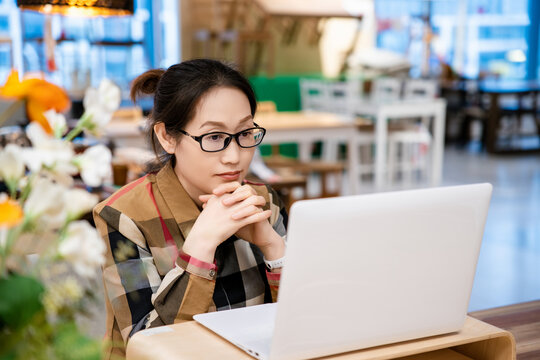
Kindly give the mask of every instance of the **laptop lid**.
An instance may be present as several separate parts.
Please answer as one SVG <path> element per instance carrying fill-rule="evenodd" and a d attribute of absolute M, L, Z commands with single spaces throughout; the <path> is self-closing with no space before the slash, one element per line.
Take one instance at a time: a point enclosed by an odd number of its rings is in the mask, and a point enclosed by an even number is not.
<path fill-rule="evenodd" d="M 280 284 L 278 303 L 198 315 L 193 318 L 255 357 L 263 359 L 299 359 L 316 357 L 456 331 L 462 327 L 466 314 L 492 189 L 490 183 L 460 186 L 300 201 L 293 204 L 289 217 L 287 257 Z"/>
<path fill-rule="evenodd" d="M 490 184 L 467 185 L 303 201 L 296 202 L 291 208 L 288 235 L 287 259 L 281 278 L 274 335 L 271 347 L 271 359 L 295 359 L 315 357 L 455 331 L 461 328 L 465 320 L 492 189 Z"/>

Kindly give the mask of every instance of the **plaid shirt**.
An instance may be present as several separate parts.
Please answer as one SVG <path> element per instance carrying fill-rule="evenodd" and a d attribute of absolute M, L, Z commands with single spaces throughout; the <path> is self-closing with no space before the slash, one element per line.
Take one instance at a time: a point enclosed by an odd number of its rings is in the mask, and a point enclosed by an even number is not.
<path fill-rule="evenodd" d="M 235 308 L 276 301 L 280 275 L 266 271 L 262 252 L 255 246 L 235 236 L 229 238 L 217 247 L 214 264 L 206 263 L 181 252 L 182 246 L 200 212 L 197 206 L 182 187 L 170 163 L 156 174 L 149 174 L 123 187 L 106 200 L 97 205 L 94 210 L 95 223 L 107 246 L 106 263 L 103 267 L 103 278 L 106 296 L 107 318 L 107 329 L 106 338 L 112 345 L 108 351 L 107 359 L 114 355 L 125 356 L 125 345 L 130 336 L 142 329 L 190 320 L 197 313 Z M 268 199 L 264 209 L 272 209 L 270 221 L 277 233 L 284 237 L 286 230 L 287 215 L 277 195 L 265 186 L 253 186 L 257 193 Z"/>

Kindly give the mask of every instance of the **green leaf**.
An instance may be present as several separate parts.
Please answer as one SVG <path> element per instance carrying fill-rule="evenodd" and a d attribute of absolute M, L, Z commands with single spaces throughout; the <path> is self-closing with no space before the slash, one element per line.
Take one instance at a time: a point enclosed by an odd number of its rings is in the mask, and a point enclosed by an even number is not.
<path fill-rule="evenodd" d="M 13 352 L 11 352 L 7 354 L 0 353 L 0 360 L 16 360 L 16 354 Z"/>
<path fill-rule="evenodd" d="M 54 342 L 55 353 L 56 353 L 58 359 L 73 360 L 99 360 L 101 357 L 101 342 L 97 340 L 91 339 L 81 334 L 74 323 L 66 323 L 57 329 L 57 331 Z"/>
<path fill-rule="evenodd" d="M 29 324 L 36 313 L 43 309 L 41 298 L 44 291 L 44 287 L 37 279 L 30 277 L 18 275 L 11 275 L 6 278 L 0 278 L 0 329 L 6 327 L 12 329 L 17 329 Z"/>

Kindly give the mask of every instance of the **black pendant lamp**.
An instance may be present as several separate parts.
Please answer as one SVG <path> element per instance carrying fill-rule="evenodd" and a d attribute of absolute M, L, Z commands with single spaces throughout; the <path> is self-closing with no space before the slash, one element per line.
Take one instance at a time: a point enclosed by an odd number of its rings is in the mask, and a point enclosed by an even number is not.
<path fill-rule="evenodd" d="M 23 10 L 31 10 L 49 14 L 57 14 L 77 16 L 115 16 L 132 15 L 134 9 L 133 0 L 48 0 L 17 0 L 17 6 Z"/>

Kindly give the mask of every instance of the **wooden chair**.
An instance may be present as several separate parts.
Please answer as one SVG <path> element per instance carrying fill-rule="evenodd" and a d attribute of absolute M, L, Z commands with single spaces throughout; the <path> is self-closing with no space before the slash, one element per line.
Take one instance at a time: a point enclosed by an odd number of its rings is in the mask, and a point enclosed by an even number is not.
<path fill-rule="evenodd" d="M 276 112 L 277 110 L 276 104 L 272 101 L 261 101 L 257 102 L 257 112 L 262 112 L 266 113 L 271 112 Z"/>

